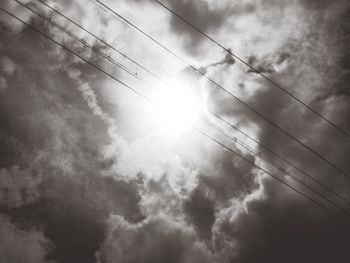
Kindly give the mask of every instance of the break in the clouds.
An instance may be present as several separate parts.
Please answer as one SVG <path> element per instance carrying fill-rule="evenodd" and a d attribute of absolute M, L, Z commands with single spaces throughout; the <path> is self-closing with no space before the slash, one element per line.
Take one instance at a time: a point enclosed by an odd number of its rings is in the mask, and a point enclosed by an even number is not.
<path fill-rule="evenodd" d="M 174 119 L 178 116 L 168 108 L 168 100 L 155 110 L 144 100 L 89 65 L 1 11 L 0 42 L 0 262 L 75 262 L 172 262 L 176 263 L 199 262 L 349 262 L 350 223 L 341 211 L 300 184 L 296 183 L 251 153 L 200 121 L 194 121 L 197 125 L 250 161 L 274 174 L 297 189 L 337 212 L 335 216 L 289 189 L 240 158 L 192 130 L 182 126 Z M 350 5 L 348 1 L 310 0 L 276 1 L 269 0 L 225 1 L 202 0 L 192 1 L 167 0 L 162 2 L 251 64 L 254 68 L 270 77 L 343 129 L 350 131 L 349 66 Z M 200 72 L 218 83 L 344 170 L 349 172 L 350 140 L 261 77 L 179 20 L 153 1 L 107 1 L 105 3 L 187 61 Z M 204 78 L 117 19 L 95 1 L 52 1 L 44 1 L 177 87 L 184 87 L 198 98 L 203 108 L 214 111 L 345 198 L 350 199 L 350 183 L 348 179 L 242 105 L 214 87 Z M 0 6 L 76 52 L 143 94 L 158 98 L 155 90 L 163 85 L 120 55 L 37 1 L 22 2 L 49 19 L 44 21 L 16 2 L 2 1 Z M 243 140 L 252 148 L 280 165 L 288 172 L 319 191 L 349 212 L 348 204 L 303 175 L 235 130 L 216 122 L 233 136 Z M 59 24 L 111 58 L 126 66 L 141 79 L 142 83 L 52 25 L 49 21 Z M 186 110 L 183 119 L 193 109 L 184 101 L 178 101 L 179 107 Z M 216 121 L 204 113 L 199 115 L 205 122 Z"/>

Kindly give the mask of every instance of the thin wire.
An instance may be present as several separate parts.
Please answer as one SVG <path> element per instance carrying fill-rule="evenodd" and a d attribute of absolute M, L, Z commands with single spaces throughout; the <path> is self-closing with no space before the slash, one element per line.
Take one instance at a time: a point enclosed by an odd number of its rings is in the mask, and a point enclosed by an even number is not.
<path fill-rule="evenodd" d="M 0 7 L 0 11 L 1 10 L 16 19 L 21 22 L 25 25 L 39 34 L 50 40 L 61 47 L 65 50 L 72 54 L 76 56 L 88 64 L 94 67 L 103 73 L 110 77 L 136 94 L 142 97 L 147 100 L 149 100 L 149 99 L 130 86 L 121 81 L 103 69 L 99 67 L 87 59 L 86 59 L 64 45 L 55 40 L 39 30 L 11 13 L 4 9 Z"/>
<path fill-rule="evenodd" d="M 79 37 L 58 24 L 54 22 L 50 19 L 42 15 L 38 12 L 31 8 L 26 4 L 18 0 L 14 0 L 25 8 L 30 11 L 36 15 L 40 18 L 46 21 L 63 32 L 68 35 L 72 38 L 78 41 L 83 45 L 107 60 L 127 73 L 138 80 L 141 84 L 144 84 L 144 81 L 147 85 L 151 85 L 148 82 L 139 78 L 136 72 L 133 72 L 128 68 L 102 52 L 98 49 L 92 46 L 85 41 L 84 41 Z"/>
<path fill-rule="evenodd" d="M 107 12 L 107 10 L 106 10 L 95 2 L 94 0 L 90 0 L 88 1 L 92 3 L 99 8 L 101 10 L 105 12 Z"/>
<path fill-rule="evenodd" d="M 350 215 L 344 208 L 337 203 L 327 197 L 314 188 L 305 183 L 304 181 L 299 179 L 300 178 L 295 177 L 288 173 L 285 169 L 271 161 L 261 154 L 257 152 L 252 148 L 237 138 L 235 137 L 230 136 L 226 131 L 218 126 L 214 123 L 210 123 L 210 125 L 214 127 L 214 129 L 227 138 L 241 146 L 248 151 L 270 165 L 272 167 L 276 169 L 280 172 L 287 177 L 291 178 L 294 181 L 302 185 L 307 189 L 328 202 L 338 209 L 344 213 L 348 215 Z"/>
<path fill-rule="evenodd" d="M 190 127 L 201 134 L 219 145 L 230 152 L 236 155 L 248 163 L 262 171 L 276 180 L 310 201 L 322 208 L 326 210 L 335 216 L 339 216 L 339 214 L 335 212 L 326 206 L 314 199 L 310 197 L 296 188 L 290 185 L 271 173 L 248 159 L 230 148 L 214 138 L 202 130 L 196 127 L 189 123 L 185 123 Z M 28 27 L 37 33 L 43 36 L 54 43 L 58 45 L 68 52 L 75 56 L 79 58 L 102 73 L 106 75 L 123 86 L 130 90 L 144 99 L 148 102 L 152 102 L 152 100 L 123 82 L 92 62 L 86 59 L 64 45 L 55 40 L 46 34 L 42 32 L 33 26 L 27 23 L 18 17 L 6 10 L 0 7 L 0 11 L 1 10 L 10 16 L 14 18 Z"/>
<path fill-rule="evenodd" d="M 271 173 L 270 172 L 251 161 L 247 158 L 222 143 L 209 135 L 209 134 L 198 128 L 192 125 L 187 123 L 190 127 L 214 142 L 230 152 L 236 155 L 248 163 L 262 171 L 284 185 L 288 186 L 291 189 L 301 195 L 305 198 L 315 203 L 317 203 L 327 210 L 329 211 L 330 210 L 332 214 L 334 211 L 325 206 L 317 201 L 313 199 L 297 189 Z"/>
<path fill-rule="evenodd" d="M 136 30 L 171 54 L 181 61 L 192 70 L 205 78 L 218 89 L 230 96 L 259 116 L 272 125 L 284 133 L 290 138 L 292 139 L 300 145 L 311 152 L 316 156 L 343 175 L 350 179 L 350 175 L 342 169 L 338 167 L 325 157 L 298 139 L 286 130 L 277 124 L 261 113 L 253 107 L 248 104 L 240 99 L 232 93 L 227 90 L 212 79 L 206 75 L 198 69 L 191 65 L 184 59 L 163 45 L 141 29 L 119 14 L 100 1 L 98 0 L 94 0 L 106 8 L 115 15 L 120 18 L 131 26 Z"/>
<path fill-rule="evenodd" d="M 140 64 L 138 63 L 133 59 L 128 56 L 124 53 L 119 50 L 113 46 L 109 44 L 104 40 L 93 33 L 89 31 L 82 26 L 80 25 L 72 19 L 66 16 L 62 13 L 56 9 L 52 7 L 43 1 L 41 0 L 36 0 L 54 12 L 60 15 L 66 19 L 85 32 L 97 39 L 102 43 L 121 55 L 125 58 L 144 70 L 145 71 L 152 75 L 154 77 L 158 79 L 159 79 L 159 77 L 149 70 Z"/>
<path fill-rule="evenodd" d="M 236 126 L 226 120 L 217 114 L 211 111 L 208 111 L 209 114 L 218 119 L 229 126 L 248 138 L 269 152 L 294 168 L 308 178 L 320 186 L 324 188 L 336 196 L 340 199 L 349 204 L 350 204 L 350 201 L 346 198 L 327 186 L 327 185 L 318 180 L 314 177 L 309 174 L 295 164 L 285 158 L 279 154 L 275 152 L 266 146 L 257 139 L 256 139 L 250 135 L 244 132 Z"/>
<path fill-rule="evenodd" d="M 271 153 L 297 170 L 317 184 L 347 203 L 350 204 L 350 201 L 330 188 L 326 185 L 307 173 L 303 170 L 280 155 L 276 153 L 257 140 L 252 137 L 244 132 L 215 113 L 210 111 L 208 111 L 209 114 L 225 123 L 236 130 L 250 139 Z M 136 76 L 137 75 L 128 71 L 127 71 L 131 76 L 137 78 L 142 84 L 142 80 Z M 167 82 L 157 75 L 150 71 L 152 73 L 159 79 L 163 82 L 167 84 Z M 97 54 L 99 54 L 113 63 L 110 59 L 99 53 Z M 85 45 L 85 42 L 82 42 L 79 37 L 77 40 L 81 42 L 81 43 Z M 51 21 L 46 18 L 43 18 L 46 20 L 51 23 Z M 23 5 L 24 4 L 17 0 L 16 1 Z M 62 13 L 58 13 L 61 15 L 66 18 Z M 84 30 L 89 33 L 91 33 L 86 29 Z M 31 9 L 26 6 L 25 7 L 32 11 Z M 63 31 L 68 34 L 67 30 Z M 75 24 L 80 27 L 82 27 L 78 24 Z M 137 65 L 141 65 L 139 64 L 135 61 Z M 55 11 L 57 11 L 55 9 L 51 8 Z M 151 85 L 147 83 L 149 87 Z M 52 24 L 55 26 L 56 23 Z M 108 42 L 107 45 L 109 45 Z M 95 0 L 90 0 L 93 1 Z"/>
<path fill-rule="evenodd" d="M 209 40 L 214 43 L 229 54 L 248 67 L 254 72 L 261 76 L 265 79 L 271 83 L 276 87 L 281 90 L 295 100 L 305 107 L 310 111 L 322 119 L 335 128 L 344 135 L 350 139 L 350 134 L 346 131 L 325 117 L 306 103 L 300 99 L 276 82 L 262 72 L 257 69 L 240 57 L 211 37 L 196 26 L 164 4 L 157 0 L 152 0 L 157 3 L 186 24 L 191 27 L 203 36 Z"/>

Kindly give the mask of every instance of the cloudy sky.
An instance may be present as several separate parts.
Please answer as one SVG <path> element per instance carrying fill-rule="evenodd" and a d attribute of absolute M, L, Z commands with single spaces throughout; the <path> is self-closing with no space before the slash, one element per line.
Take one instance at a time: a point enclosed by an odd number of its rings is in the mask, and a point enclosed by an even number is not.
<path fill-rule="evenodd" d="M 194 30 L 152 0 L 102 0 L 104 4 L 121 15 L 186 61 L 188 66 L 142 35 L 95 0 L 54 0 L 43 1 L 105 41 L 101 42 L 37 0 L 21 0 L 31 11 L 14 0 L 3 0 L 0 6 L 22 20 L 27 26 L 0 10 L 0 261 L 6 263 L 75 262 L 121 263 L 170 262 L 178 263 L 221 262 L 243 263 L 262 262 L 350 262 L 350 186 L 350 139 Z M 350 53 L 349 48 L 350 26 L 350 1 L 344 0 L 162 0 L 162 2 L 260 71 L 270 77 L 345 131 L 350 132 Z M 210 78 L 295 137 L 345 173 L 343 174 L 243 105 L 211 85 Z M 235 130 L 206 112 L 212 111 L 294 165 L 294 168 Z M 223 135 L 215 126 L 236 138 L 284 169 L 283 173 Z M 182 121 L 188 122 L 245 158 L 241 158 L 187 126 Z M 114 47 L 162 79 L 162 82 L 111 48 Z M 83 57 L 85 61 L 36 32 L 34 28 Z M 151 103 L 116 81 L 116 79 L 151 99 Z M 259 166 L 293 188 L 289 188 L 251 164 Z M 89 64 L 95 65 L 110 75 L 104 74 Z M 199 70 L 202 75 L 195 73 L 189 65 Z"/>

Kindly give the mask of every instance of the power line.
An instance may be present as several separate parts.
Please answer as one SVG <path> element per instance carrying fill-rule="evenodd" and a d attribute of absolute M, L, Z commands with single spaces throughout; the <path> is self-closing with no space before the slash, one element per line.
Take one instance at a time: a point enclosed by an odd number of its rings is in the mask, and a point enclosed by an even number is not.
<path fill-rule="evenodd" d="M 227 134 L 227 132 L 223 129 L 219 127 L 214 123 L 209 124 L 213 125 L 215 130 L 216 130 L 230 140 L 236 143 L 241 146 L 248 151 L 270 165 L 272 167 L 276 169 L 284 175 L 290 178 L 294 181 L 300 184 L 310 191 L 334 206 L 340 210 L 344 213 L 350 215 L 344 208 L 337 203 L 330 199 L 326 196 L 307 184 L 303 181 L 298 178 L 293 176 L 288 173 L 285 169 L 271 161 L 261 154 L 257 152 L 249 146 L 235 137 L 233 137 Z"/>
<path fill-rule="evenodd" d="M 208 111 L 212 116 L 220 120 L 241 133 L 276 156 L 283 161 L 287 163 L 310 179 L 314 182 L 321 186 L 339 198 L 348 203 L 350 203 L 350 201 L 345 198 L 333 190 L 304 171 L 278 154 L 268 148 L 261 143 L 256 139 L 253 138 L 221 117 L 215 113 Z M 44 19 L 67 34 L 83 44 L 84 45 L 91 49 L 98 54 L 109 61 L 119 67 L 119 63 L 115 64 L 115 61 L 105 55 L 98 50 L 88 45 L 85 41 L 81 41 L 81 39 L 63 28 L 56 23 L 52 22 L 52 20 L 48 19 L 37 12 L 30 8 L 25 4 L 17 0 L 14 0 L 17 2 L 40 17 L 40 18 Z M 129 70 L 124 66 L 122 66 L 126 68 L 126 72 L 141 82 L 146 82 L 137 77 L 137 75 Z M 151 71 L 150 72 L 152 73 L 158 78 L 165 83 L 167 82 Z M 90 33 L 86 28 L 84 31 Z M 82 27 L 77 23 L 75 24 L 80 27 Z M 149 86 L 152 86 L 148 83 L 145 83 Z M 56 11 L 55 9 L 51 8 L 52 10 Z M 59 14 L 63 16 L 62 12 Z M 259 156 L 259 153 L 255 154 Z M 109 45 L 111 44 L 106 43 Z M 124 68 L 121 69 L 125 70 Z"/>
<path fill-rule="evenodd" d="M 245 132 L 244 132 L 236 126 L 226 120 L 222 117 L 215 113 L 211 111 L 207 111 L 213 116 L 237 131 L 251 140 L 261 147 L 289 165 L 294 168 L 308 178 L 320 186 L 324 188 L 336 196 L 340 199 L 349 204 L 350 204 L 350 201 L 329 187 L 325 184 L 318 180 L 314 177 L 309 174 L 295 164 L 285 158 L 279 154 L 269 148 L 262 143 L 261 142 Z"/>
<path fill-rule="evenodd" d="M 344 201 L 348 203 L 350 203 L 349 201 L 336 192 L 331 189 L 327 186 L 321 182 L 320 182 L 313 177 L 309 175 L 304 171 L 288 161 L 281 156 L 272 151 L 271 150 L 260 143 L 234 126 L 226 121 L 216 114 L 212 112 L 209 113 L 213 115 L 213 116 L 221 120 L 225 123 L 230 125 L 230 126 L 234 128 L 260 145 L 279 158 L 293 167 L 299 171 L 319 185 L 323 187 L 333 194 L 335 195 Z M 108 60 L 113 63 L 113 61 L 112 61 L 103 54 L 102 54 L 97 50 L 92 50 L 94 51 Z M 127 71 L 130 74 L 134 77 L 136 77 L 140 82 L 141 80 L 136 75 Z M 58 28 L 64 31 L 66 33 L 70 35 L 68 32 L 61 28 Z M 77 40 L 81 42 L 82 41 L 78 38 L 76 38 Z M 31 9 L 26 6 L 25 7 L 32 11 Z M 52 25 L 52 21 L 48 20 Z M 157 76 L 158 78 L 162 80 L 161 78 Z M 16 0 L 16 1 L 20 3 L 18 0 Z M 82 42 L 84 44 L 85 46 L 85 42 Z M 47 18 L 44 18 L 45 19 L 47 20 Z"/>
<path fill-rule="evenodd" d="M 276 87 L 298 102 L 305 107 L 310 111 L 322 119 L 335 128 L 344 135 L 350 139 L 350 134 L 346 131 L 325 117 L 306 103 L 290 92 L 275 81 L 257 69 L 239 56 L 234 53 L 229 49 L 224 46 L 213 38 L 211 37 L 196 26 L 164 4 L 157 0 L 152 0 L 157 3 L 168 11 L 173 15 L 188 25 L 203 36 L 208 39 L 215 44 L 249 68 L 249 69 L 258 74 L 271 83 Z"/>
<path fill-rule="evenodd" d="M 44 16 L 35 10 L 31 8 L 26 4 L 18 0 L 13 0 L 15 1 L 25 8 L 33 13 L 40 18 L 46 21 L 66 34 L 72 38 L 78 41 L 86 47 L 88 48 L 110 62 L 116 66 L 120 68 L 127 73 L 138 80 L 142 85 L 144 82 L 149 85 L 145 80 L 141 80 L 138 76 L 136 72 L 132 72 L 130 69 L 118 62 L 114 59 L 100 51 L 99 49 L 89 44 L 73 33 L 67 30 L 63 27 L 56 23 L 50 19 Z"/>
<path fill-rule="evenodd" d="M 41 0 L 36 0 L 39 2 L 57 14 L 58 14 L 63 17 L 88 34 L 97 39 L 102 43 L 113 50 L 121 55 L 125 58 L 153 76 L 154 77 L 158 79 L 159 79 L 159 77 L 149 70 L 140 64 L 138 63 L 133 59 L 128 56 L 127 55 L 108 43 L 104 40 L 82 26 L 80 25 L 72 19 L 66 16 L 65 15 Z"/>
<path fill-rule="evenodd" d="M 273 126 L 281 131 L 285 134 L 290 138 L 322 160 L 343 175 L 350 179 L 350 175 L 342 169 L 337 166 L 325 157 L 301 141 L 282 127 L 277 124 L 254 108 L 247 103 L 240 99 L 232 93 L 219 84 L 199 70 L 190 64 L 184 59 L 156 40 L 154 38 L 134 24 L 100 1 L 98 0 L 94 0 L 99 3 L 115 15 L 131 26 L 137 31 L 149 39 L 168 52 L 181 61 L 192 70 L 198 74 L 199 74 L 205 78 L 215 87 L 233 98 L 259 116 Z"/>
<path fill-rule="evenodd" d="M 25 25 L 32 30 L 56 44 L 62 48 L 69 53 L 79 58 L 102 73 L 113 79 L 115 81 L 128 89 L 144 99 L 148 102 L 152 102 L 152 100 L 143 94 L 137 91 L 130 86 L 125 83 L 95 64 L 59 42 L 53 39 L 53 38 L 34 27 L 8 11 L 0 7 L 0 11 L 1 10 L 10 16 L 14 18 Z M 282 184 L 286 186 L 292 190 L 320 207 L 326 210 L 334 215 L 338 216 L 338 213 L 335 212 L 316 200 L 310 197 L 296 188 L 285 182 L 265 169 L 259 166 L 239 153 L 233 150 L 219 141 L 212 137 L 207 133 L 189 123 L 185 123 L 190 127 L 201 134 L 214 142 L 230 152 L 236 155 L 248 163 L 257 168 L 266 174 L 270 176 Z"/>
<path fill-rule="evenodd" d="M 33 26 L 27 23 L 18 17 L 1 7 L 0 6 L 0 10 L 1 10 L 22 23 L 34 31 L 48 39 L 61 47 L 65 50 L 84 61 L 85 62 L 91 66 L 94 67 L 103 73 L 110 77 L 136 94 L 142 97 L 147 100 L 150 100 L 141 93 L 134 89 L 130 86 L 121 81 L 117 78 L 103 69 L 99 67 L 92 62 L 76 53 L 76 52 L 66 47 L 66 46 L 55 40 L 46 34 L 42 32 Z"/>
<path fill-rule="evenodd" d="M 284 185 L 288 186 L 291 189 L 301 195 L 305 198 L 313 202 L 320 204 L 319 202 L 313 199 L 305 194 L 294 187 L 285 182 L 265 169 L 257 165 L 253 162 L 239 153 L 230 148 L 219 141 L 212 137 L 207 133 L 196 127 L 190 124 L 189 125 L 191 128 L 195 130 L 201 134 L 205 137 L 206 137 L 230 152 L 236 155 L 248 163 L 262 171 L 266 174 L 267 174 L 276 180 Z M 329 211 L 330 209 L 321 204 L 321 206 L 325 208 Z M 331 209 L 332 213 L 334 213 L 333 209 L 332 211 Z"/>

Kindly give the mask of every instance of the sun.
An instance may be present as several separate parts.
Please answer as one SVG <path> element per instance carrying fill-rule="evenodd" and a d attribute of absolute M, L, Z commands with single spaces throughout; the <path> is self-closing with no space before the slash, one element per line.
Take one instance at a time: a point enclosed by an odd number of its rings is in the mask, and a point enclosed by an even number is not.
<path fill-rule="evenodd" d="M 191 87 L 186 82 L 173 81 L 170 85 L 161 89 L 151 95 L 152 105 L 151 114 L 153 119 L 161 129 L 163 133 L 173 136 L 178 136 L 188 129 L 187 123 L 193 124 L 197 122 L 202 109 L 200 97 L 197 92 L 196 94 Z"/>

